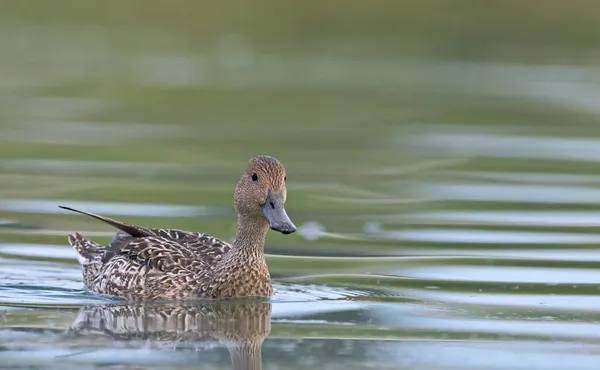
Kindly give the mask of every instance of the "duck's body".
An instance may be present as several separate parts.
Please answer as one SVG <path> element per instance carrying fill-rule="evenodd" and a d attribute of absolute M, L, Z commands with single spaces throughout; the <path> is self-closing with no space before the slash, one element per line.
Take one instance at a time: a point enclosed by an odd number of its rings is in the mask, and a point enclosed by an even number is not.
<path fill-rule="evenodd" d="M 239 296 L 270 296 L 273 292 L 270 276 L 264 254 L 264 240 L 269 227 L 286 234 L 295 231 L 295 227 L 288 218 L 283 207 L 285 200 L 285 171 L 280 163 L 272 157 L 259 156 L 252 159 L 236 190 L 235 203 L 238 214 L 238 224 L 235 242 L 231 244 L 203 233 L 164 229 L 154 229 L 122 223 L 99 215 L 66 207 L 61 208 L 85 214 L 103 221 L 119 229 L 114 238 L 106 247 L 88 239 L 77 233 L 69 235 L 69 241 L 78 254 L 78 259 L 82 267 L 84 285 L 88 289 L 98 293 L 143 300 L 178 299 L 189 297 L 224 298 Z M 257 174 L 266 179 L 259 183 Z M 276 175 L 283 171 L 283 177 L 273 175 L 272 170 Z"/>
<path fill-rule="evenodd" d="M 78 233 L 69 235 L 69 243 L 77 250 L 79 262 L 82 266 L 83 277 L 86 288 L 98 293 L 137 299 L 151 300 L 160 299 L 179 299 L 187 297 L 199 296 L 213 298 L 248 294 L 252 295 L 267 296 L 272 294 L 271 285 L 265 283 L 262 288 L 251 292 L 231 289 L 228 285 L 220 288 L 217 277 L 227 280 L 236 280 L 234 274 L 243 272 L 262 282 L 270 282 L 268 270 L 264 273 L 265 261 L 246 261 L 242 263 L 236 263 L 235 259 L 227 258 L 228 266 L 222 267 L 223 257 L 232 250 L 232 245 L 206 234 L 166 229 L 152 229 L 123 224 L 107 218 L 86 212 L 64 207 L 63 208 L 86 214 L 104 221 L 118 228 L 117 233 L 107 247 L 86 239 Z M 255 271 L 248 271 L 247 266 L 254 266 Z"/>

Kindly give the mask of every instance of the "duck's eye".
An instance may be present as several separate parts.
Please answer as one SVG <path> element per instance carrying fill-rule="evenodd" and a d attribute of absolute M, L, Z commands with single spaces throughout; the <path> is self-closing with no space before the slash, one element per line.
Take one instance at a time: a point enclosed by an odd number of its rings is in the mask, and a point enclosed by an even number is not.
<path fill-rule="evenodd" d="M 258 179 L 258 177 L 256 173 L 253 173 L 252 175 L 252 179 L 253 181 L 257 181 Z"/>
<path fill-rule="evenodd" d="M 284 182 L 287 181 L 287 176 L 284 176 Z"/>

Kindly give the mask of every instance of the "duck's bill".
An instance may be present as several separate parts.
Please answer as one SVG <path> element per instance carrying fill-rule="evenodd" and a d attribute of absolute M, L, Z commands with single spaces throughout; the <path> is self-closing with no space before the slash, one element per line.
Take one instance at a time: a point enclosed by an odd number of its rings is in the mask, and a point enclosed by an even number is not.
<path fill-rule="evenodd" d="M 268 221 L 271 229 L 286 234 L 291 234 L 297 230 L 296 226 L 292 222 L 286 212 L 284 207 L 283 196 L 281 193 L 277 195 L 268 194 L 269 195 L 266 201 L 261 207 L 264 215 Z"/>

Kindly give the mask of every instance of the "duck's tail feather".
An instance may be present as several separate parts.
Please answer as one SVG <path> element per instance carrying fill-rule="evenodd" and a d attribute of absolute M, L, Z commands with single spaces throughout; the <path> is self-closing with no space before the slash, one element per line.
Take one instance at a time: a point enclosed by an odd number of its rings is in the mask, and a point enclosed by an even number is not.
<path fill-rule="evenodd" d="M 71 246 L 75 249 L 78 254 L 78 260 L 81 265 L 88 265 L 100 262 L 102 257 L 104 253 L 105 248 L 101 245 L 85 238 L 79 233 L 73 233 L 68 235 L 68 239 Z"/>
<path fill-rule="evenodd" d="M 75 212 L 89 216 L 104 222 L 114 227 L 131 236 L 135 237 L 139 237 L 148 236 L 144 228 L 136 226 L 123 223 L 107 217 L 99 215 L 89 212 L 65 206 L 59 206 L 57 207 L 67 210 Z"/>

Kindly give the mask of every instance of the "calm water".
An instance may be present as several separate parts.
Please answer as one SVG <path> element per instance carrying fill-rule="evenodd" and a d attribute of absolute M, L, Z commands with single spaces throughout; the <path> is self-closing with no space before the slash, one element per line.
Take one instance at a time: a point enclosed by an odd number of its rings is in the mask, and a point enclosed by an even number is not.
<path fill-rule="evenodd" d="M 349 6 L 329 0 L 316 7 L 230 4 L 246 10 L 234 16 L 227 5 L 207 9 L 182 2 L 172 7 L 150 0 L 154 6 L 126 7 L 116 4 L 81 7 L 67 1 L 29 5 L 2 4 L 0 31 L 0 369 L 490 369 L 597 369 L 600 352 L 600 72 L 598 68 L 596 4 L 559 9 L 536 1 L 524 7 L 476 2 L 450 14 L 443 1 L 433 7 L 414 5 Z M 76 230 L 97 241 L 109 241 L 114 231 L 99 222 L 57 209 L 60 203 L 144 225 L 205 231 L 231 242 L 235 228 L 231 193 L 247 160 L 258 153 L 277 156 L 288 168 L 288 213 L 300 230 L 291 236 L 269 233 L 265 250 L 276 288 L 273 299 L 129 304 L 84 292 L 75 253 L 67 244 L 66 235 Z"/>

